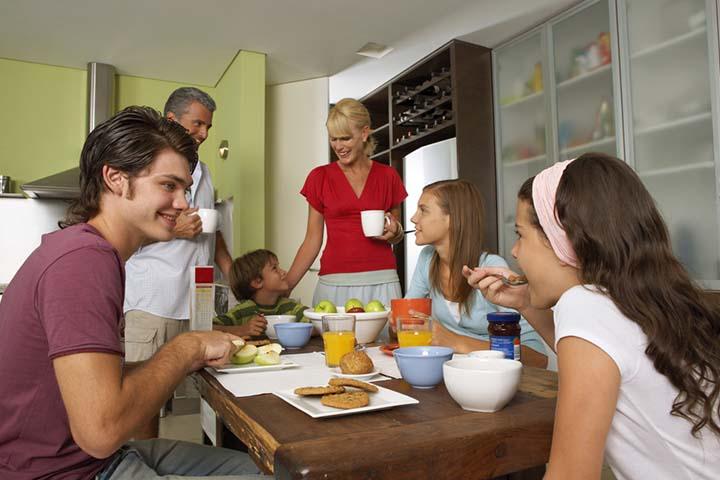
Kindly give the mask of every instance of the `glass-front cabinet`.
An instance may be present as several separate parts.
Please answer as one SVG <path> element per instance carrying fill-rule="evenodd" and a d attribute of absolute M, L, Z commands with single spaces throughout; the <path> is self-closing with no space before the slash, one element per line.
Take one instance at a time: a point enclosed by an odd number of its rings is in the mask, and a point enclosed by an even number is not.
<path fill-rule="evenodd" d="M 574 158 L 587 151 L 598 151 L 617 156 L 614 114 L 613 71 L 609 14 L 607 1 L 600 1 L 572 13 L 550 25 L 554 70 L 555 102 L 557 122 L 557 158 L 563 160 Z"/>
<path fill-rule="evenodd" d="M 574 8 L 530 32 L 494 50 L 494 67 L 496 102 L 497 166 L 499 198 L 499 243 L 502 255 L 514 266 L 510 253 L 515 237 L 514 231 L 516 195 L 523 182 L 556 161 L 576 157 L 586 151 L 600 151 L 617 155 L 615 91 L 613 58 L 608 0 L 595 0 Z"/>
<path fill-rule="evenodd" d="M 510 250 L 515 238 L 513 233 L 515 196 L 522 182 L 546 166 L 593 150 L 619 156 L 635 169 L 655 199 L 667 223 L 675 252 L 692 275 L 707 288 L 720 289 L 720 205 L 718 194 L 719 127 L 717 116 L 720 81 L 720 63 L 718 49 L 717 4 L 714 0 L 589 0 L 494 50 L 499 223 L 501 254 L 511 262 Z"/>
<path fill-rule="evenodd" d="M 547 165 L 546 136 L 547 117 L 544 85 L 545 81 L 544 62 L 543 34 L 539 29 L 519 39 L 496 56 L 494 69 L 496 90 L 499 100 L 496 104 L 496 111 L 499 137 L 498 142 L 499 175 L 503 180 L 503 192 L 499 201 L 499 245 L 504 251 L 509 252 L 514 238 L 515 196 L 523 181 L 539 172 Z"/>
<path fill-rule="evenodd" d="M 620 34 L 624 66 L 623 88 L 627 95 L 626 117 L 628 142 L 626 159 L 635 169 L 654 198 L 668 225 L 675 253 L 694 277 L 716 290 L 720 285 L 716 154 L 715 150 L 717 129 L 713 127 L 713 92 L 720 81 L 714 73 L 718 60 L 716 37 L 709 36 L 709 20 L 714 14 L 713 2 L 702 0 L 623 0 L 618 2 L 618 12 L 621 28 Z"/>

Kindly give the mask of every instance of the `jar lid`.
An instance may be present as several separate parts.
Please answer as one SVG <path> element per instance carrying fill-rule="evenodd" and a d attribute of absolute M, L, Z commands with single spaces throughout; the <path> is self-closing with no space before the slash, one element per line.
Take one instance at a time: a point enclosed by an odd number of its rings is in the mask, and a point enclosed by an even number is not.
<path fill-rule="evenodd" d="M 487 314 L 487 318 L 488 322 L 501 323 L 506 323 L 519 322 L 521 318 L 519 313 L 515 312 L 508 312 L 503 311 L 499 312 L 493 312 Z"/>

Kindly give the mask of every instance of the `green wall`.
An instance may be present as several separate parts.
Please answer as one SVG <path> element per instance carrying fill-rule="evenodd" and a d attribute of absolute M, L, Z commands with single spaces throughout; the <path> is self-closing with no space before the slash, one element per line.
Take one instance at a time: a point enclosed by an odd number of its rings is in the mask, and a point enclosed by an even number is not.
<path fill-rule="evenodd" d="M 77 166 L 87 127 L 87 83 L 85 70 L 0 59 L 0 175 L 12 176 L 15 191 L 24 183 Z M 247 250 L 264 247 L 265 238 L 265 54 L 240 51 L 215 87 L 194 85 L 211 94 L 218 106 L 208 138 L 200 148 L 200 157 L 210 168 L 219 198 L 234 197 L 234 230 L 233 253 L 238 255 Z M 169 94 L 175 89 L 186 84 L 120 75 L 116 84 L 116 105 L 118 109 L 131 105 L 147 105 L 161 111 Z M 218 144 L 224 139 L 229 141 L 230 153 L 227 159 L 220 159 L 217 153 Z"/>
<path fill-rule="evenodd" d="M 234 204 L 233 220 L 234 230 L 233 253 L 237 256 L 251 249 L 261 248 L 265 246 L 265 54 L 240 51 L 216 86 L 218 109 L 215 119 L 217 144 L 224 139 L 229 142 L 229 156 L 225 159 L 217 158 L 214 176 L 214 182 L 221 198 L 233 196 Z"/>
<path fill-rule="evenodd" d="M 18 193 L 20 185 L 44 176 L 60 172 L 77 165 L 87 128 L 86 111 L 86 74 L 84 70 L 66 68 L 9 60 L 0 58 L 0 175 L 8 175 L 12 177 L 14 191 Z"/>

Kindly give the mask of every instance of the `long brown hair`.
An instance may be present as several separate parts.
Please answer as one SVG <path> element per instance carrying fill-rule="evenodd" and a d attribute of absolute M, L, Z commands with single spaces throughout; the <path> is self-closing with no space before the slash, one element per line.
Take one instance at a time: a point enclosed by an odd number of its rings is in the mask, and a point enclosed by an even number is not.
<path fill-rule="evenodd" d="M 449 300 L 457 302 L 469 312 L 472 297 L 471 294 L 473 290 L 461 275 L 463 265 L 477 266 L 484 249 L 484 208 L 481 193 L 475 185 L 465 180 L 443 180 L 425 186 L 422 192 L 432 194 L 443 212 L 449 216 L 449 238 L 450 242 L 449 275 L 447 288 L 443 288 L 441 281 L 439 255 L 435 252 L 431 261 L 429 274 L 433 288 L 444 293 Z"/>
<path fill-rule="evenodd" d="M 598 286 L 614 303 L 623 314 L 641 327 L 648 339 L 645 353 L 652 361 L 656 370 L 668 379 L 679 392 L 671 407 L 671 414 L 685 419 L 692 424 L 692 434 L 696 437 L 705 426 L 720 436 L 720 426 L 716 420 L 720 410 L 720 306 L 695 285 L 684 268 L 673 254 L 667 228 L 651 196 L 633 170 L 620 160 L 600 153 L 590 153 L 581 156 L 567 167 L 560 181 L 556 196 L 557 216 L 577 254 L 582 282 Z M 532 206 L 532 177 L 521 188 L 518 197 Z M 535 227 L 541 229 L 533 208 L 531 217 Z"/>

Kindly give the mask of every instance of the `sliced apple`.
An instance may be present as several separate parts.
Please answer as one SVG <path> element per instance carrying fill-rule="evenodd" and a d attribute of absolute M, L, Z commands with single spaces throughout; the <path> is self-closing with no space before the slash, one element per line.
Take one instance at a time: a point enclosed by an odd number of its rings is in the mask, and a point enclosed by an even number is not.
<path fill-rule="evenodd" d="M 246 345 L 242 348 L 231 357 L 231 362 L 235 364 L 243 364 L 250 363 L 256 356 L 258 352 L 258 348 L 253 345 Z"/>
<path fill-rule="evenodd" d="M 280 363 L 280 354 L 274 351 L 271 351 L 266 353 L 255 356 L 254 361 L 256 364 L 264 366 L 271 365 L 275 365 Z"/>
<path fill-rule="evenodd" d="M 271 352 L 275 352 L 279 354 L 283 351 L 284 348 L 281 345 L 277 343 L 272 343 L 270 344 L 258 347 L 258 354 L 265 354 Z"/>

